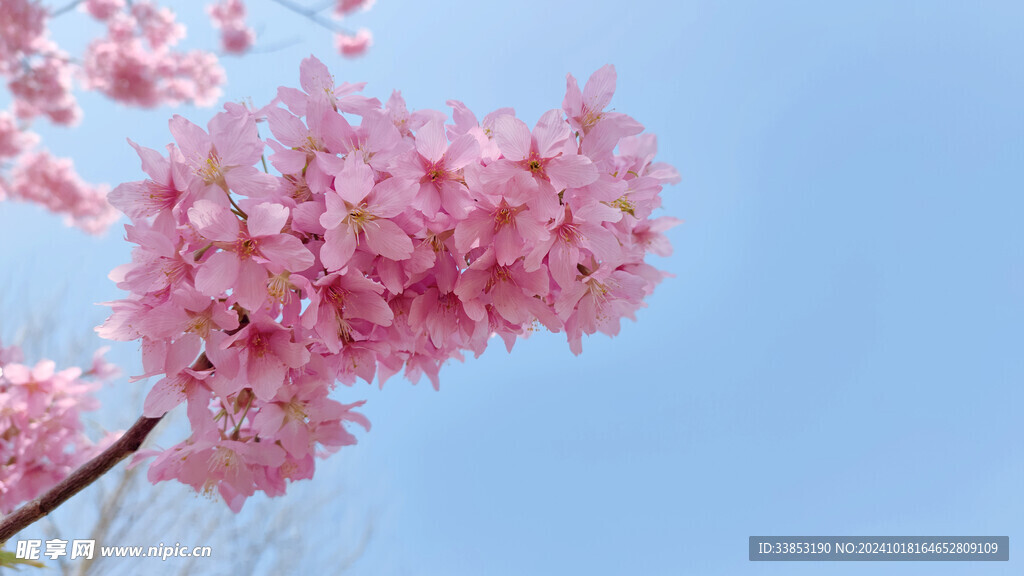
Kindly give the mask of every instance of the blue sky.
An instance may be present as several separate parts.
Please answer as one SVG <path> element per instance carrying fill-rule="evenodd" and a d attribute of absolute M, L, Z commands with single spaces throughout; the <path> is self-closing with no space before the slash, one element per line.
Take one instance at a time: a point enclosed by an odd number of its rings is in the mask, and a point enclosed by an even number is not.
<path fill-rule="evenodd" d="M 593 336 L 575 358 L 560 335 L 539 334 L 507 354 L 496 344 L 482 358 L 443 369 L 441 392 L 394 379 L 381 391 L 365 385 L 338 391 L 341 401 L 365 398 L 374 428 L 353 447 L 325 462 L 310 485 L 332 495 L 328 508 L 365 510 L 374 520 L 374 538 L 350 574 L 478 575 L 761 574 L 1016 574 L 1022 570 L 1014 546 L 1024 535 L 1024 457 L 1021 421 L 1024 335 L 1023 106 L 1024 4 L 1007 2 L 730 2 L 431 2 L 383 1 L 351 23 L 372 28 L 377 40 L 368 56 L 352 62 L 332 55 L 329 35 L 271 4 L 249 2 L 253 22 L 268 45 L 304 38 L 289 48 L 226 61 L 230 81 L 225 98 L 268 101 L 278 85 L 297 85 L 298 61 L 312 52 L 324 59 L 339 80 L 368 81 L 367 94 L 383 98 L 400 88 L 411 108 L 444 108 L 445 99 L 461 99 L 479 115 L 509 105 L 529 123 L 561 103 L 567 71 L 582 79 L 607 62 L 620 74 L 614 109 L 630 114 L 659 136 L 660 158 L 678 167 L 684 181 L 664 191 L 664 213 L 686 221 L 669 233 L 677 252 L 654 263 L 673 274 L 615 340 Z M 120 297 L 105 273 L 129 257 L 117 230 L 100 239 L 86 237 L 33 207 L 0 203 L 0 238 L 15 311 L 0 323 L 0 336 L 10 339 L 25 308 L 56 307 L 62 318 L 45 352 L 59 357 L 61 338 L 86 334 L 105 314 L 91 303 Z M 750 563 L 746 539 L 752 535 L 1009 535 L 1010 563 Z M 41 130 L 54 152 L 71 155 L 87 177 L 114 183 L 143 177 L 125 136 L 155 148 L 169 142 L 168 111 L 128 111 L 85 93 L 86 120 L 77 131 Z M 198 7 L 178 2 L 194 47 L 216 45 Z M 303 531 L 345 539 L 350 517 L 317 516 Z M 133 419 L 127 382 L 103 396 L 123 427 Z M 91 31 L 69 14 L 56 29 L 72 45 Z M 137 347 L 116 345 L 113 356 L 131 367 Z M 214 111 L 185 109 L 184 114 L 202 124 Z"/>

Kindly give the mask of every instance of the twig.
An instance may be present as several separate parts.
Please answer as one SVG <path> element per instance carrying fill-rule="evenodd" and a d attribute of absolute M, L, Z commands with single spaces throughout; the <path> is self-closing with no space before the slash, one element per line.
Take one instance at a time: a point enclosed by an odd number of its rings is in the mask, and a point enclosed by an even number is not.
<path fill-rule="evenodd" d="M 133 468 L 125 471 L 114 490 L 108 497 L 101 507 L 99 519 L 92 532 L 91 539 L 103 543 L 106 539 L 115 510 L 119 508 L 121 501 L 125 494 L 128 485 L 139 468 Z M 94 556 L 88 556 L 78 567 L 77 576 L 85 576 L 94 560 Z"/>
<path fill-rule="evenodd" d="M 53 11 L 49 13 L 50 19 L 55 18 L 65 13 L 69 12 L 81 4 L 83 0 L 74 0 L 66 5 Z"/>
<path fill-rule="evenodd" d="M 339 34 L 352 35 L 353 33 L 346 29 L 338 25 L 329 19 L 318 13 L 318 11 L 298 4 L 290 0 L 271 0 L 274 2 L 306 18 L 320 26 L 331 31 Z"/>

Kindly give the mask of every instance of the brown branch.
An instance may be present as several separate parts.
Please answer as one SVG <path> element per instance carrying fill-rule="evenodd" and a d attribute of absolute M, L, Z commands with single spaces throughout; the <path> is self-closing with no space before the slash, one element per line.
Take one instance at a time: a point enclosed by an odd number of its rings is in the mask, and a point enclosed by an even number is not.
<path fill-rule="evenodd" d="M 79 468 L 41 496 L 25 504 L 0 520 L 0 547 L 16 534 L 36 521 L 46 516 L 70 498 L 97 480 L 121 461 L 138 450 L 148 435 L 164 416 L 153 418 L 141 417 L 119 438 L 105 450 Z M 203 352 L 190 368 L 197 370 L 205 370 L 213 367 Z"/>
<path fill-rule="evenodd" d="M 163 417 L 155 418 L 142 417 L 116 441 L 100 454 L 85 464 L 40 497 L 25 504 L 0 521 L 0 543 L 5 543 L 8 539 L 36 521 L 46 516 L 64 502 L 98 479 L 126 457 L 138 450 L 145 438 Z"/>

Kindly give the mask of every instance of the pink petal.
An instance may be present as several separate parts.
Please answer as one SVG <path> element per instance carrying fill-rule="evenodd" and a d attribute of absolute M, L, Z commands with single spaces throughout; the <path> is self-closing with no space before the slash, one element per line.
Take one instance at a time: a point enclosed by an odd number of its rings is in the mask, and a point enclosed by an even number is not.
<path fill-rule="evenodd" d="M 276 169 L 283 174 L 300 174 L 307 165 L 308 157 L 304 151 L 295 150 L 283 148 L 277 149 L 273 143 L 271 146 L 275 151 L 270 157 L 271 165 Z"/>
<path fill-rule="evenodd" d="M 443 157 L 448 147 L 448 141 L 446 137 L 444 128 L 442 123 L 432 121 L 419 129 L 416 134 L 416 148 L 419 154 L 431 162 L 437 162 Z"/>
<path fill-rule="evenodd" d="M 233 294 L 236 300 L 245 308 L 251 311 L 259 309 L 267 298 L 267 285 L 268 272 L 264 267 L 251 260 L 243 260 L 240 265 L 237 282 L 233 289 Z"/>
<path fill-rule="evenodd" d="M 606 114 L 587 134 L 582 143 L 581 151 L 587 156 L 596 160 L 612 154 L 614 149 L 622 138 L 638 134 L 643 131 L 643 127 L 639 122 L 624 114 Z"/>
<path fill-rule="evenodd" d="M 575 246 L 571 246 L 566 243 L 561 241 L 556 241 L 552 247 L 548 255 L 548 265 L 551 275 L 560 287 L 565 288 L 576 282 L 576 278 L 579 273 L 577 269 L 577 265 L 579 260 L 579 250 Z"/>
<path fill-rule="evenodd" d="M 334 182 L 335 189 L 340 197 L 352 205 L 357 205 L 361 203 L 373 188 L 374 184 L 373 169 L 363 162 L 350 156 L 345 163 L 345 167 L 336 178 Z"/>
<path fill-rule="evenodd" d="M 279 234 L 285 225 L 289 215 L 289 209 L 283 205 L 272 203 L 262 203 L 249 208 L 247 222 L 249 234 L 253 237 L 259 237 Z"/>
<path fill-rule="evenodd" d="M 489 187 L 504 184 L 517 175 L 524 172 L 523 168 L 507 159 L 499 159 L 486 166 L 482 172 L 481 177 L 482 183 L 485 187 Z"/>
<path fill-rule="evenodd" d="M 374 252 L 392 260 L 404 260 L 409 259 L 413 251 L 413 245 L 408 235 L 392 221 L 384 219 L 379 219 L 370 222 L 363 228 L 369 248 Z"/>
<path fill-rule="evenodd" d="M 239 232 L 239 221 L 228 209 L 209 200 L 198 200 L 188 210 L 189 219 L 204 237 L 210 240 L 229 242 L 237 240 Z"/>
<path fill-rule="evenodd" d="M 464 220 L 456 225 L 454 236 L 456 249 L 463 254 L 467 253 L 473 248 L 479 245 L 478 241 L 482 243 L 489 242 L 493 234 L 494 220 L 493 216 L 481 210 L 478 210 L 473 212 Z"/>
<path fill-rule="evenodd" d="M 289 147 L 300 147 L 306 144 L 309 130 L 301 120 L 291 113 L 281 108 L 273 107 L 268 110 L 267 115 L 268 122 L 271 132 L 277 140 Z"/>
<path fill-rule="evenodd" d="M 348 264 L 356 248 L 356 241 L 355 236 L 346 228 L 341 229 L 330 229 L 326 231 L 325 242 L 320 251 L 320 257 L 323 264 L 329 271 L 334 271 L 339 270 Z"/>
<path fill-rule="evenodd" d="M 570 155 L 554 158 L 546 165 L 546 172 L 554 189 L 560 191 L 569 188 L 578 188 L 592 183 L 597 180 L 599 175 L 596 167 L 587 156 L 577 155 Z"/>
<path fill-rule="evenodd" d="M 285 331 L 280 331 L 271 338 L 271 348 L 275 355 L 287 366 L 294 368 L 300 368 L 309 362 L 310 358 L 310 353 L 304 345 L 290 341 L 288 335 Z"/>
<path fill-rule="evenodd" d="M 615 90 L 617 77 L 614 65 L 608 64 L 593 73 L 588 80 L 583 91 L 583 99 L 589 109 L 595 113 L 603 111 L 607 107 L 610 102 Z"/>
<path fill-rule="evenodd" d="M 475 203 L 469 195 L 468 191 L 462 184 L 452 181 L 445 181 L 440 187 L 439 193 L 442 206 L 448 214 L 457 219 L 464 218 L 469 211 L 474 207 Z"/>
<path fill-rule="evenodd" d="M 493 299 L 494 305 L 499 314 L 509 321 L 515 324 L 521 323 L 527 319 L 523 300 L 527 298 L 515 285 L 509 282 L 499 282 L 492 289 L 490 293 Z"/>
<path fill-rule="evenodd" d="M 346 307 L 346 317 L 355 318 L 361 318 L 382 326 L 390 326 L 394 317 L 394 313 L 385 301 L 381 297 L 374 295 L 366 295 L 354 294 L 348 297 L 348 304 Z"/>
<path fill-rule="evenodd" d="M 196 359 L 199 353 L 201 346 L 201 341 L 199 337 L 193 334 L 187 334 L 171 344 L 168 348 L 164 369 L 166 374 L 171 375 L 177 374 L 193 363 Z"/>
<path fill-rule="evenodd" d="M 549 158 L 557 154 L 557 148 L 566 142 L 571 135 L 570 127 L 564 119 L 562 109 L 552 109 L 544 114 L 538 121 L 533 132 L 533 137 L 537 144 L 537 151 L 542 158 Z"/>
<path fill-rule="evenodd" d="M 176 375 L 163 378 L 157 382 L 147 395 L 144 404 L 143 415 L 150 418 L 160 417 L 185 401 L 184 383 L 188 375 Z"/>
<path fill-rule="evenodd" d="M 284 383 L 287 369 L 276 356 L 268 354 L 261 356 L 250 353 L 248 358 L 247 372 L 248 382 L 258 399 L 265 402 L 271 401 Z"/>
<path fill-rule="evenodd" d="M 456 139 L 449 147 L 445 155 L 445 167 L 449 170 L 457 170 L 461 169 L 471 162 L 479 160 L 481 153 L 480 145 L 475 137 L 469 134 L 466 134 Z"/>
<path fill-rule="evenodd" d="M 315 261 L 313 255 L 302 243 L 297 237 L 285 234 L 279 234 L 262 238 L 259 242 L 259 252 L 270 261 L 282 266 L 290 272 L 300 272 L 309 268 Z"/>
<path fill-rule="evenodd" d="M 183 155 L 191 161 L 198 162 L 205 162 L 209 154 L 212 141 L 209 136 L 203 129 L 176 113 L 169 122 L 169 128 Z"/>
<path fill-rule="evenodd" d="M 334 81 L 326 65 L 313 56 L 305 58 L 301 63 L 300 68 L 300 84 L 303 90 L 308 94 L 315 96 L 323 95 L 325 89 L 329 87 L 333 89 Z"/>
<path fill-rule="evenodd" d="M 232 168 L 225 173 L 225 179 L 228 186 L 233 192 L 245 196 L 257 198 L 269 196 L 278 188 L 278 181 L 275 177 L 265 173 L 253 166 L 237 166 Z"/>
<path fill-rule="evenodd" d="M 494 248 L 495 254 L 498 264 L 505 266 L 510 265 L 518 259 L 522 252 L 522 240 L 513 225 L 503 225 L 494 235 Z"/>
<path fill-rule="evenodd" d="M 567 74 L 566 79 L 566 92 L 562 106 L 563 110 L 570 116 L 577 114 L 582 110 L 583 101 L 581 92 L 576 79 L 571 74 Z"/>
<path fill-rule="evenodd" d="M 337 228 L 349 214 L 348 209 L 344 201 L 335 192 L 328 192 L 325 196 L 325 209 L 319 217 L 319 224 L 328 230 Z"/>
<path fill-rule="evenodd" d="M 233 286 L 238 277 L 240 264 L 238 257 L 235 253 L 222 251 L 216 253 L 200 265 L 196 274 L 195 286 L 198 291 L 207 296 L 217 298 Z"/>
<path fill-rule="evenodd" d="M 128 138 L 128 143 L 135 149 L 141 160 L 141 164 L 142 170 L 150 176 L 154 181 L 161 182 L 169 182 L 171 178 L 171 173 L 169 161 L 159 152 L 155 150 L 141 146 Z"/>
<path fill-rule="evenodd" d="M 529 128 L 523 121 L 508 115 L 502 115 L 495 119 L 493 132 L 494 138 L 505 158 L 514 161 L 524 160 L 529 155 L 531 146 L 531 136 Z"/>
<path fill-rule="evenodd" d="M 418 189 L 417 183 L 407 180 L 393 177 L 385 180 L 375 185 L 372 191 L 373 199 L 370 209 L 375 216 L 385 218 L 391 218 L 408 209 L 414 194 Z"/>

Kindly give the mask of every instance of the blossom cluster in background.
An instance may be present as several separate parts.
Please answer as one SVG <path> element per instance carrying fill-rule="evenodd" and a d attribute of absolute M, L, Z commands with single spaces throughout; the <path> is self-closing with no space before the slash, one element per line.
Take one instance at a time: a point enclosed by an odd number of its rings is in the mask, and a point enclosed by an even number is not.
<path fill-rule="evenodd" d="M 94 234 L 104 232 L 118 217 L 118 212 L 105 201 L 107 187 L 88 183 L 76 173 L 71 159 L 53 157 L 47 150 L 35 151 L 40 138 L 30 130 L 33 122 L 42 118 L 60 126 L 74 126 L 83 115 L 74 94 L 75 80 L 84 89 L 97 91 L 124 105 L 146 108 L 184 104 L 211 106 L 220 98 L 226 77 L 216 54 L 208 50 L 182 50 L 177 46 L 187 33 L 173 11 L 152 0 L 84 0 L 53 13 L 38 0 L 0 0 L 0 78 L 4 78 L 12 100 L 10 110 L 0 112 L 0 201 L 7 199 L 35 202 L 66 218 L 67 223 Z M 242 55 L 256 43 L 255 31 L 248 25 L 246 4 L 241 0 L 221 0 L 206 7 L 212 25 L 220 31 L 221 49 L 227 54 Z M 49 20 L 76 5 L 88 16 L 105 25 L 104 35 L 91 41 L 78 59 L 64 51 L 48 34 Z M 351 32 L 327 24 L 334 31 L 336 51 L 347 58 L 363 54 L 372 40 L 368 30 Z M 368 7 L 372 2 L 365 0 L 339 0 L 333 8 L 337 18 Z M 304 17 L 323 23 L 316 10 L 285 3 Z M 53 169 L 54 175 L 40 180 L 32 178 L 43 169 Z"/>
<path fill-rule="evenodd" d="M 325 65 L 311 57 L 301 63 L 300 89 L 281 87 L 274 104 L 257 111 L 230 103 L 204 129 L 177 115 L 169 123 L 175 142 L 167 155 L 135 145 L 149 179 L 119 185 L 110 200 L 133 219 L 126 238 L 136 244 L 132 261 L 110 275 L 129 296 L 112 304 L 112 315 L 97 331 L 112 340 L 141 340 L 146 376 L 163 376 L 146 398 L 145 414 L 154 418 L 186 401 L 192 437 L 157 456 L 148 473 L 152 481 L 175 478 L 202 492 L 217 490 L 234 510 L 257 490 L 281 495 L 288 481 L 312 477 L 315 458 L 355 442 L 344 423 L 369 424 L 352 408 L 327 398 L 336 382 L 384 380 L 401 371 L 415 383 L 424 373 L 437 388 L 440 366 L 449 360 L 482 353 L 495 333 L 508 347 L 541 327 L 566 334 L 573 353 L 580 353 L 582 334 L 617 334 L 622 317 L 631 318 L 664 275 L 643 260 L 648 251 L 667 256 L 671 248 L 662 232 L 678 222 L 671 217 L 652 218 L 662 185 L 679 180 L 675 169 L 654 161 L 656 142 L 631 116 L 606 110 L 615 87 L 615 70 L 609 65 L 594 73 L 582 91 L 570 75 L 562 108 L 546 112 L 532 130 L 507 107 L 478 119 L 463 103 L 450 101 L 454 119 L 434 109 L 410 113 L 397 91 L 385 104 L 359 94 L 362 84 L 337 84 Z M 269 162 L 278 174 L 268 173 L 263 153 L 270 147 Z M 264 141 L 257 126 L 264 120 L 269 131 Z"/>
<path fill-rule="evenodd" d="M 117 438 L 119 434 L 109 434 L 98 443 L 93 443 L 84 432 L 82 412 L 97 409 L 98 403 L 90 394 L 104 381 L 116 376 L 116 369 L 102 359 L 102 350 L 95 355 L 90 369 L 83 373 L 81 368 L 68 368 L 57 372 L 54 361 L 42 360 L 33 367 L 22 364 L 22 353 L 17 347 L 0 346 L 0 463 L 0 514 L 7 514 L 20 504 L 40 495 Z"/>
<path fill-rule="evenodd" d="M 220 30 L 222 48 L 227 52 L 233 54 L 243 54 L 255 43 L 255 31 L 246 24 L 246 8 L 242 0 L 224 0 L 206 7 L 214 27 Z"/>

